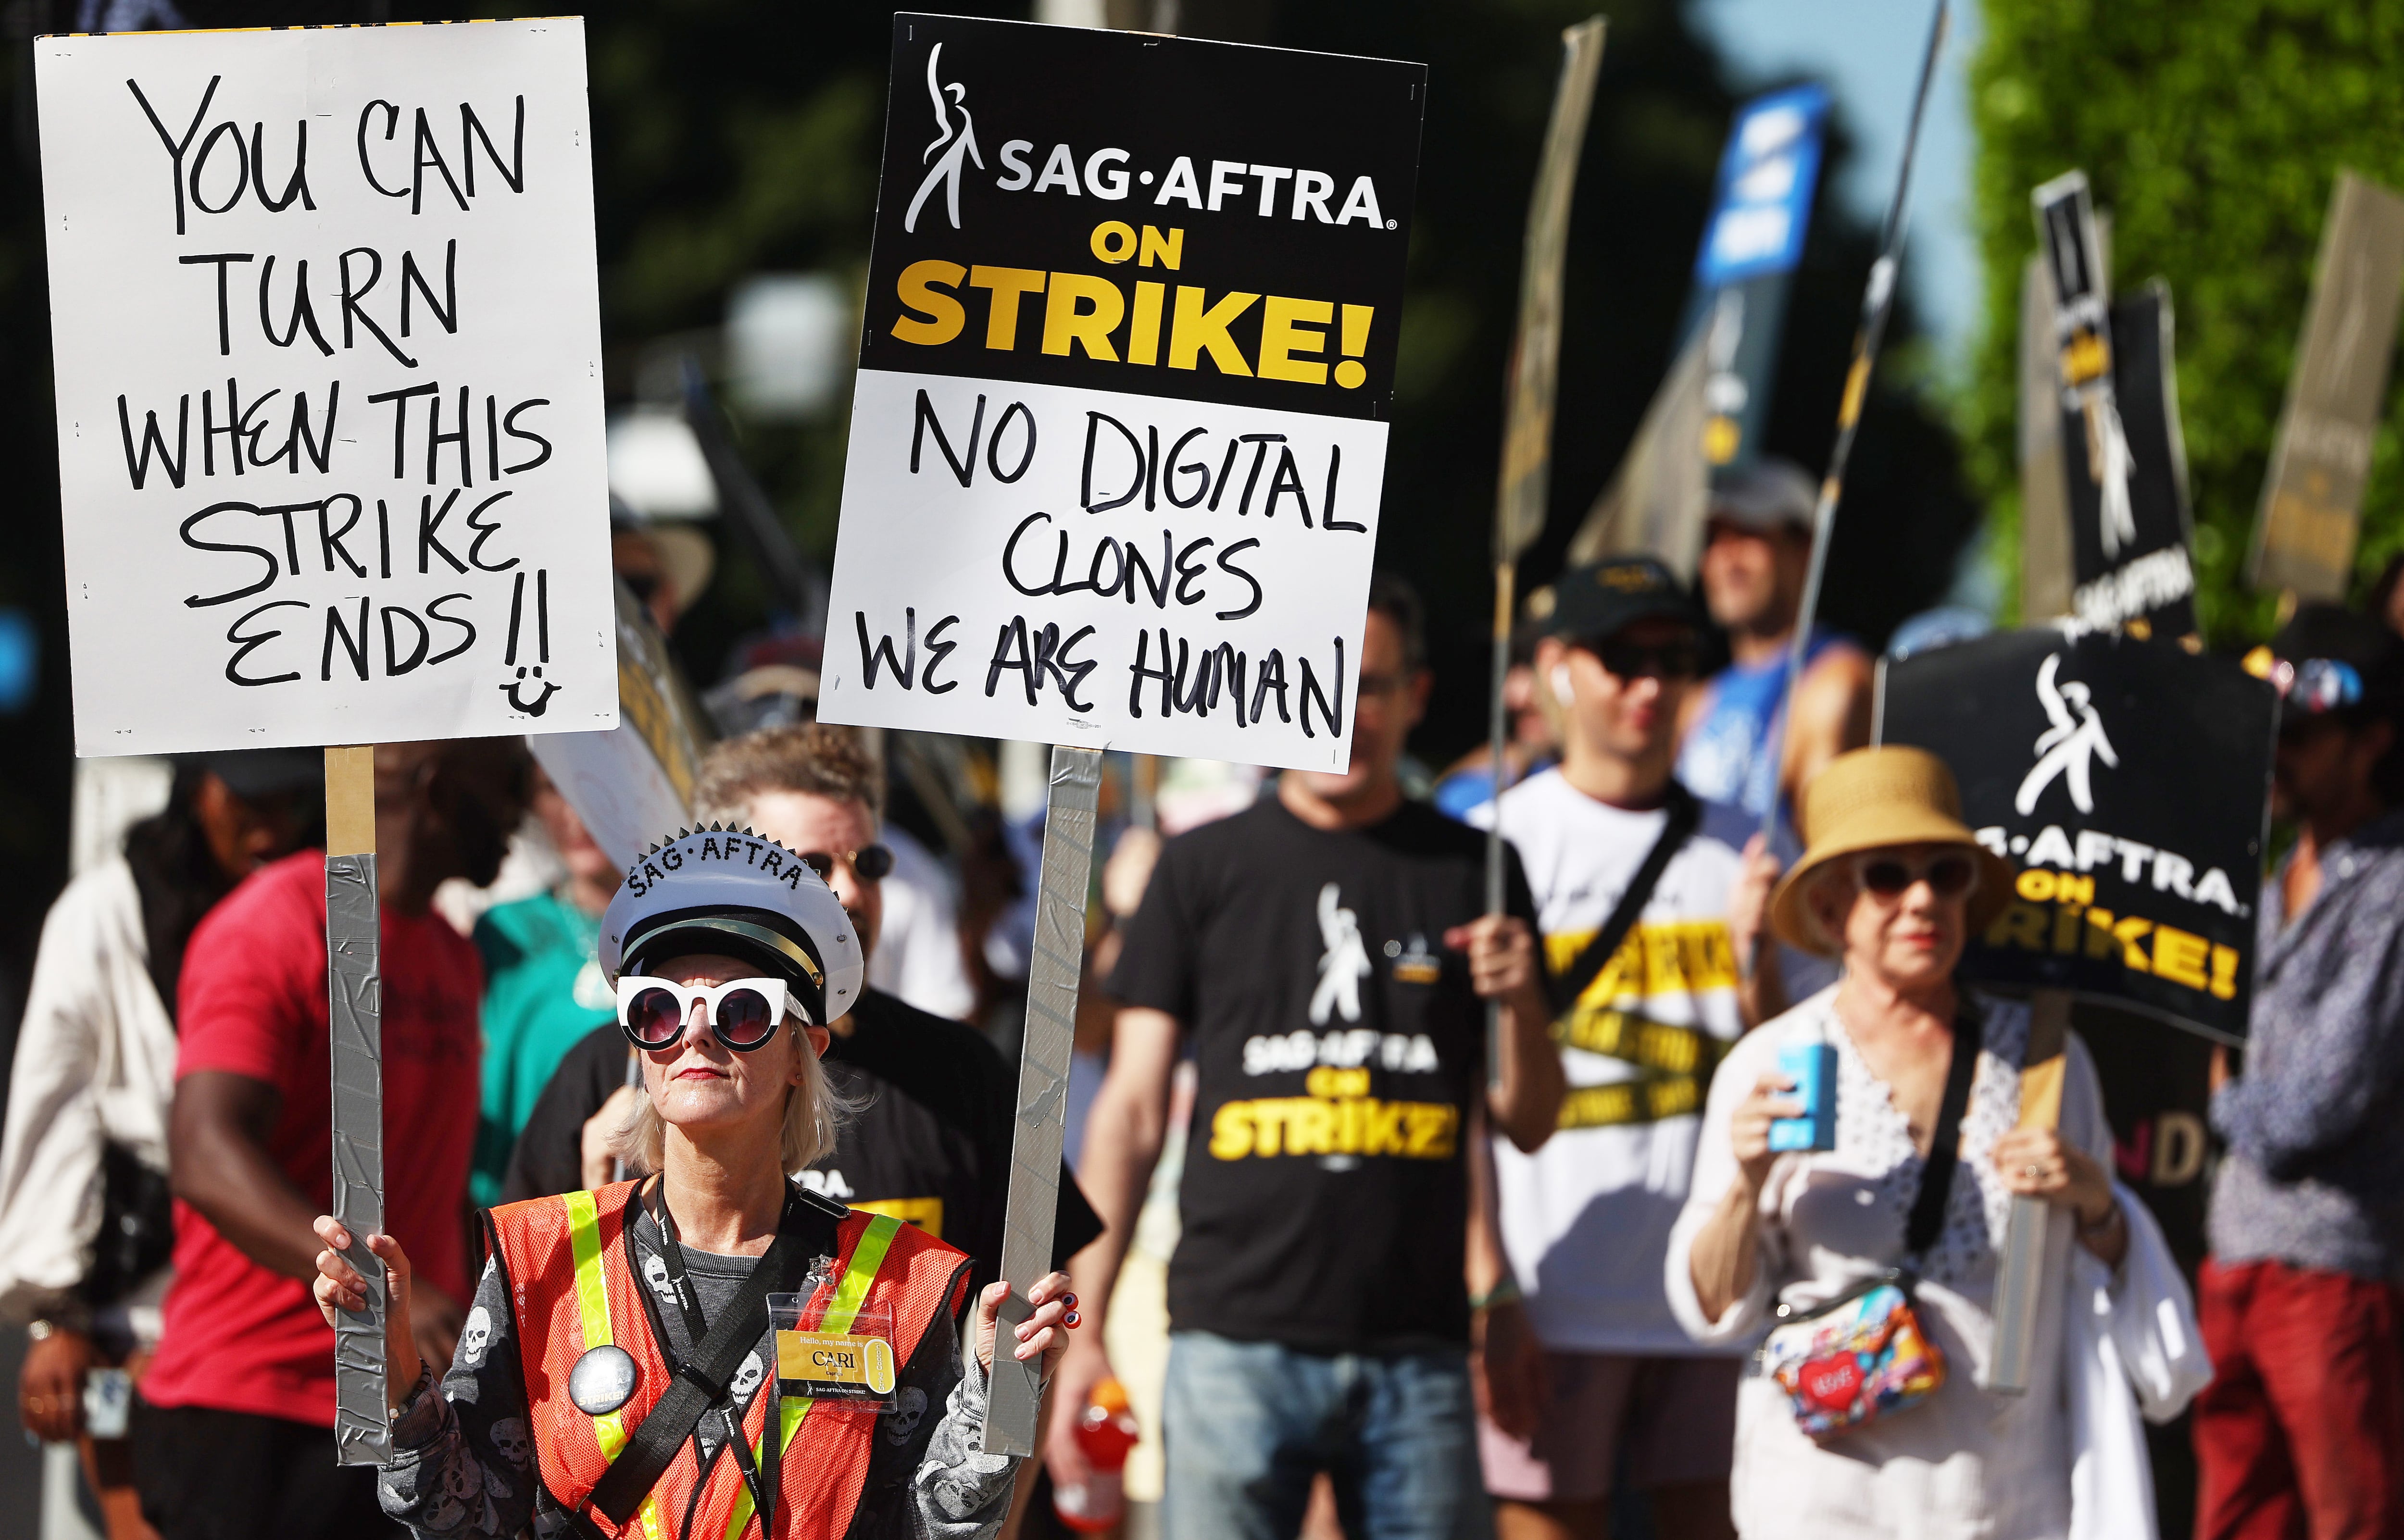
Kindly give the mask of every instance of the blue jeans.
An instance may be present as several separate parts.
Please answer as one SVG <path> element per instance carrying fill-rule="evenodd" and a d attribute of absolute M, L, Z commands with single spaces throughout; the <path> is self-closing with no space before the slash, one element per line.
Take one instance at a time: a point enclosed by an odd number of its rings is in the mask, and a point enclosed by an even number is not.
<path fill-rule="evenodd" d="M 1184 1330 L 1172 1334 L 1164 1398 L 1166 1491 L 1161 1513 L 1163 1540 L 1292 1540 L 1301 1525 L 1315 1472 L 1329 1471 L 1346 1533 L 1373 1540 L 1473 1540 L 1490 1533 L 1489 1512 L 1477 1474 L 1473 1403 L 1464 1351 L 1456 1350 L 1326 1355 Z"/>

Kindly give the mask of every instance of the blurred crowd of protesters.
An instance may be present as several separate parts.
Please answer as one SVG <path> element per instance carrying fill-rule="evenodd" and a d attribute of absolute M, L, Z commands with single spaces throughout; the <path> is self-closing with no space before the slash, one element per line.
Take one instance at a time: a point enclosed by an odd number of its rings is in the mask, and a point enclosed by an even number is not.
<path fill-rule="evenodd" d="M 1070 1083 L 1055 1245 L 1083 1310 L 1008 1531 L 1045 1533 L 1105 1482 L 1078 1429 L 1120 1380 L 1142 1426 L 1127 1533 L 1181 1539 L 1608 1536 L 2103 1536 L 2150 1531 L 2156 1510 L 2142 1425 L 2195 1406 L 2197 1534 L 2210 1540 L 2404 1535 L 2404 1125 L 2392 1116 L 2404 1069 L 2404 658 L 2392 576 L 2364 615 L 2307 605 L 2263 661 L 2285 696 L 2273 808 L 2294 840 L 2264 886 L 2250 1047 L 2216 1061 L 2210 1119 L 2222 1138 L 2199 1308 L 2115 1158 L 2095 1068 L 2073 1036 L 2060 1132 L 2017 1129 L 2028 1007 L 1955 985 L 1954 963 L 2009 878 L 1968 836 L 1950 773 L 1916 750 L 1867 749 L 1871 660 L 1852 641 L 1815 628 L 1782 723 L 1814 507 L 1809 479 L 1773 461 L 1716 484 L 1696 593 L 1648 557 L 1578 567 L 1531 603 L 1515 637 L 1503 794 L 1483 753 L 1430 778 L 1405 753 L 1431 690 L 1419 602 L 1391 577 L 1373 582 L 1345 772 L 1112 765 Z M 0 1133 L 0 1317 L 32 1325 L 18 1405 L 28 1434 L 74 1450 L 111 1538 L 386 1533 L 371 1470 L 333 1464 L 332 1338 L 309 1293 L 330 1174 L 318 756 L 265 750 L 178 761 L 165 804 L 63 891 L 44 931 Z M 707 701 L 725 736 L 702 761 L 693 816 L 776 839 L 825 878 L 859 935 L 870 987 L 832 1029 L 826 1078 L 850 1112 L 830 1153 L 792 1176 L 814 1193 L 919 1226 L 998 1274 L 1015 1117 L 1013 1063 L 1042 813 L 1003 797 L 1011 757 L 815 725 L 816 652 L 776 637 L 748 645 Z M 637 1067 L 594 946 L 620 872 L 519 745 L 485 740 L 377 750 L 388 1228 L 414 1260 L 412 1329 L 426 1361 L 450 1364 L 475 1270 L 470 1209 L 639 1176 L 617 1145 Z M 1953 1367 L 1888 1419 L 1832 1432 L 1748 1360 L 1763 1337 L 1901 1266 L 1918 1276 L 1900 1307 Z M 2052 1204 L 2030 1395 L 1984 1392 L 2000 1255 L 2015 1194 Z M 665 632 L 709 579 L 708 543 L 623 516 L 615 530 L 619 576 Z M 1792 1113 L 1789 1043 L 1834 1047 L 1835 1148 L 1773 1151 L 1768 1124 Z M 1509 853 L 1504 913 L 1486 913 L 1483 829 L 1500 825 Z"/>

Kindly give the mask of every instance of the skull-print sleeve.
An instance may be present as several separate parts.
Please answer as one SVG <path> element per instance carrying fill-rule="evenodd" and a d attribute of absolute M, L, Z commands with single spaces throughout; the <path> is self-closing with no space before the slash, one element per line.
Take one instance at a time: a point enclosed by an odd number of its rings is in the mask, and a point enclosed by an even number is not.
<path fill-rule="evenodd" d="M 928 1540 L 985 1540 L 997 1533 L 1009 1510 L 1020 1461 L 1018 1457 L 980 1453 L 987 1405 L 987 1377 L 974 1355 L 961 1353 L 957 1338 L 943 1331 L 947 1375 L 941 1404 L 945 1408 L 911 1478 L 913 1533 Z M 929 1411 L 937 1404 L 930 1395 Z"/>
<path fill-rule="evenodd" d="M 929 1324 L 899 1376 L 894 1409 L 879 1413 L 862 1491 L 845 1540 L 985 1540 L 995 1533 L 1007 1514 L 1018 1460 L 979 1454 L 985 1408 L 984 1378 L 973 1359 L 963 1355 L 958 1318 L 949 1310 Z M 965 1300 L 966 1262 L 953 1285 L 955 1309 Z"/>
<path fill-rule="evenodd" d="M 505 1281 L 489 1259 L 466 1318 L 454 1361 L 438 1387 L 424 1385 L 393 1417 L 391 1458 L 379 1474 L 378 1495 L 384 1512 L 419 1536 L 451 1540 L 507 1540 L 525 1528 L 533 1514 L 536 1482 L 529 1421 Z"/>

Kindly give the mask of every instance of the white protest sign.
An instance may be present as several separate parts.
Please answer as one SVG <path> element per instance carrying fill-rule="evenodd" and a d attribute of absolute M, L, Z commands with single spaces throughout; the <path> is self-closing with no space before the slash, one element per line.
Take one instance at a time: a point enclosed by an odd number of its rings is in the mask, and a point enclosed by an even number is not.
<path fill-rule="evenodd" d="M 1425 72 L 1414 64 L 1098 31 L 899 15 L 882 187 L 852 419 L 818 714 L 832 721 L 1322 770 L 1347 766 L 1382 479 Z"/>
<path fill-rule="evenodd" d="M 1387 425 L 1162 398 L 1104 397 L 1093 391 L 862 370 L 855 397 L 845 520 L 840 539 L 820 713 L 854 713 L 883 725 L 1318 769 L 1345 766 Z M 973 425 L 981 395 L 988 431 L 964 486 L 943 454 L 939 425 L 958 451 Z M 922 398 L 930 406 L 915 472 L 908 430 Z M 992 462 L 1026 471 L 1005 483 L 990 471 Z"/>
<path fill-rule="evenodd" d="M 597 297 L 582 24 L 566 20 L 440 25 L 43 37 L 36 53 L 77 753 L 89 756 L 604 729 L 617 724 L 618 658 L 611 611 Z"/>

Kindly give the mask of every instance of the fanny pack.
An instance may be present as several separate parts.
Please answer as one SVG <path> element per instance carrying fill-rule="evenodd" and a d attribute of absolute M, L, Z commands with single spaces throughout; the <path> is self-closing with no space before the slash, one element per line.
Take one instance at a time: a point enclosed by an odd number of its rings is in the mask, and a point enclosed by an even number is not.
<path fill-rule="evenodd" d="M 1906 1228 L 1904 1265 L 1863 1280 L 1824 1304 L 1799 1311 L 1782 1302 L 1772 1327 L 1755 1356 L 1758 1366 L 1785 1390 L 1798 1427 L 1809 1436 L 1823 1441 L 1909 1408 L 1935 1394 L 1946 1380 L 1945 1357 L 1921 1324 L 1915 1298 L 1918 1263 L 1940 1233 L 1958 1158 L 1960 1126 L 1978 1056 L 1984 1022 L 1967 1005 L 1957 1018 L 1948 1075 L 1934 1135 Z"/>

